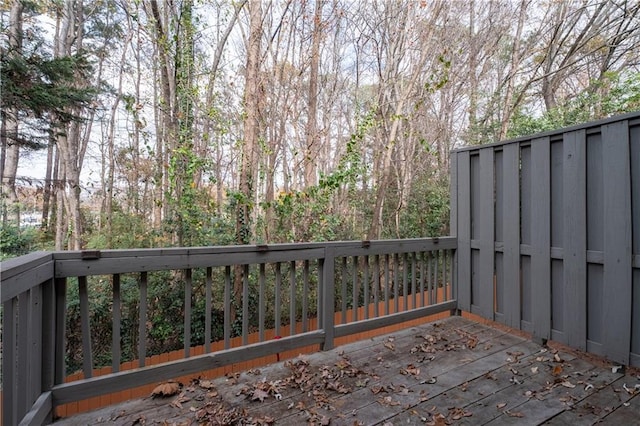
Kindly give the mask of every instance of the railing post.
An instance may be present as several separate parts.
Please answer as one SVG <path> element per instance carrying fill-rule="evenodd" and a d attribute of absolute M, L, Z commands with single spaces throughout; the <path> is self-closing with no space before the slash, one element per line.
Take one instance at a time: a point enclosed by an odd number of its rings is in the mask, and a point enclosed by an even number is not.
<path fill-rule="evenodd" d="M 321 281 L 322 303 L 320 307 L 322 321 L 321 326 L 325 334 L 325 338 L 324 342 L 321 346 L 321 350 L 329 350 L 333 348 L 334 344 L 334 312 L 335 260 L 335 249 L 330 246 L 325 248 L 325 254 L 323 264 L 323 273 L 322 271 L 323 280 Z"/>

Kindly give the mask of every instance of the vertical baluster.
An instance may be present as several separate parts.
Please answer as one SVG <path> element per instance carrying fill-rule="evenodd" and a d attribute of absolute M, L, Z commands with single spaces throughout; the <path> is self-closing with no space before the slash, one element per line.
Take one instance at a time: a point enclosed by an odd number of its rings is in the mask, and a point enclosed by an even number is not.
<path fill-rule="evenodd" d="M 425 270 L 424 266 L 425 260 L 425 255 L 424 251 L 419 253 L 420 276 L 419 282 L 420 294 L 420 304 L 421 306 L 425 306 L 425 299 L 424 295 L 425 287 L 424 289 L 425 283 Z"/>
<path fill-rule="evenodd" d="M 212 270 L 211 266 L 206 268 L 205 291 L 205 340 L 204 345 L 205 353 L 210 353 L 211 349 L 211 345 L 212 313 Z"/>
<path fill-rule="evenodd" d="M 139 324 L 138 337 L 138 363 L 139 367 L 144 367 L 146 359 L 147 317 L 147 298 L 148 276 L 146 271 L 140 274 L 139 288 L 140 298 Z"/>
<path fill-rule="evenodd" d="M 29 409 L 27 400 L 28 390 L 29 365 L 28 330 L 28 321 L 30 298 L 30 291 L 26 291 L 18 294 L 17 324 L 18 322 L 17 347 L 17 379 L 16 383 L 17 393 L 17 407 L 19 417 L 22 417 Z"/>
<path fill-rule="evenodd" d="M 29 323 L 28 328 L 29 333 L 28 340 L 29 367 L 30 371 L 29 378 L 29 392 L 27 396 L 29 403 L 36 400 L 41 395 L 42 373 L 42 362 L 43 350 L 42 346 L 43 340 L 42 315 L 43 314 L 42 307 L 43 300 L 42 298 L 43 288 L 42 284 L 37 286 L 32 287 L 30 291 L 30 298 L 28 318 Z"/>
<path fill-rule="evenodd" d="M 224 300 L 224 348 L 229 350 L 230 346 L 230 332 L 231 326 L 230 322 L 231 294 L 231 266 L 225 266 L 225 277 Z"/>
<path fill-rule="evenodd" d="M 120 274 L 114 274 L 112 278 L 113 284 L 112 315 L 112 372 L 116 372 L 120 371 L 121 353 L 121 305 L 120 282 Z"/>
<path fill-rule="evenodd" d="M 280 337 L 281 315 L 281 288 L 282 280 L 281 265 L 278 261 L 275 266 L 276 283 L 275 288 L 275 335 Z"/>
<path fill-rule="evenodd" d="M 316 309 L 317 321 L 317 325 L 316 329 L 322 328 L 324 323 L 324 315 L 328 314 L 322 309 L 323 305 L 323 291 L 325 283 L 324 270 L 324 259 L 318 259 L 317 263 L 318 273 L 317 296 L 317 305 Z"/>
<path fill-rule="evenodd" d="M 403 283 L 403 288 L 404 310 L 408 310 L 409 295 L 408 292 L 408 274 L 409 276 L 408 254 L 404 253 L 402 256 Z"/>
<path fill-rule="evenodd" d="M 393 293 L 394 297 L 394 311 L 395 313 L 399 312 L 399 287 L 400 283 L 399 256 L 396 252 L 393 257 L 394 259 L 394 272 L 393 277 L 394 289 Z"/>
<path fill-rule="evenodd" d="M 374 288 L 374 315 L 376 318 L 379 317 L 379 298 L 380 276 L 380 265 L 379 256 L 377 253 L 374 257 L 374 284 L 373 282 Z"/>
<path fill-rule="evenodd" d="M 259 266 L 259 329 L 259 341 L 261 342 L 265 340 L 265 277 L 265 264 L 261 263 Z"/>
<path fill-rule="evenodd" d="M 341 284 L 341 324 L 345 324 L 347 321 L 347 258 L 342 256 Z"/>
<path fill-rule="evenodd" d="M 304 260 L 303 267 L 303 289 L 302 312 L 302 332 L 305 333 L 308 331 L 308 297 L 309 275 L 309 260 Z"/>
<path fill-rule="evenodd" d="M 291 260 L 289 269 L 290 281 L 290 335 L 292 336 L 296 334 L 296 271 L 296 262 Z"/>
<path fill-rule="evenodd" d="M 249 313 L 249 265 L 245 264 L 243 267 L 243 280 L 242 313 L 242 341 L 243 345 L 248 345 L 248 335 Z"/>
<path fill-rule="evenodd" d="M 353 256 L 352 259 L 352 321 L 358 321 L 359 294 L 358 271 L 359 264 L 359 260 L 358 256 Z"/>
<path fill-rule="evenodd" d="M 455 254 L 453 249 L 449 250 L 449 256 L 450 260 L 449 265 L 449 281 L 450 285 L 449 292 L 449 298 L 452 299 L 457 296 L 456 295 L 455 285 L 454 278 L 454 270 Z"/>
<path fill-rule="evenodd" d="M 54 384 L 60 384 L 64 383 L 66 372 L 66 365 L 65 361 L 66 347 L 65 337 L 66 333 L 66 289 L 67 283 L 66 278 L 57 278 L 55 281 L 55 295 L 56 299 L 55 312 L 55 328 L 56 332 L 55 341 L 55 371 Z"/>
<path fill-rule="evenodd" d="M 184 304 L 184 357 L 187 358 L 190 356 L 191 337 L 191 317 L 192 305 L 191 301 L 192 297 L 192 269 L 186 269 L 185 272 Z"/>
<path fill-rule="evenodd" d="M 439 269 L 440 255 L 440 250 L 436 250 L 434 258 L 435 258 L 434 267 L 434 284 L 436 289 L 435 294 L 436 298 L 435 303 L 438 303 L 440 298 L 438 296 L 441 290 L 440 291 L 439 280 L 439 272 L 438 274 Z"/>
<path fill-rule="evenodd" d="M 431 251 L 430 251 L 428 252 L 427 253 L 427 272 L 428 284 L 429 304 L 432 305 L 434 304 L 434 296 L 433 279 L 432 275 L 433 267 L 432 268 L 433 260 L 433 256 Z"/>
<path fill-rule="evenodd" d="M 417 279 L 416 274 L 416 253 L 412 251 L 411 256 L 411 291 L 413 303 L 412 307 L 414 310 L 417 306 L 416 282 Z"/>
<path fill-rule="evenodd" d="M 52 278 L 41 285 L 42 291 L 42 316 L 41 320 L 42 338 L 42 379 L 41 388 L 43 391 L 50 390 L 54 383 L 55 371 L 55 338 L 56 334 L 55 327 L 55 288 L 54 281 Z"/>
<path fill-rule="evenodd" d="M 17 397 L 19 393 L 18 382 L 18 369 L 15 368 L 18 354 L 16 342 L 18 334 L 16 316 L 18 308 L 18 302 L 16 297 L 15 297 L 3 303 L 3 351 L 2 356 L 3 390 L 2 394 L 3 402 L 3 425 L 14 425 L 18 423 Z"/>
<path fill-rule="evenodd" d="M 93 364 L 92 359 L 91 340 L 90 323 L 88 298 L 87 279 L 84 275 L 83 277 L 78 277 L 79 289 L 79 295 L 81 319 L 82 342 L 83 352 L 83 370 L 85 378 L 92 378 L 92 370 Z"/>
<path fill-rule="evenodd" d="M 384 294 L 385 298 L 385 315 L 389 314 L 390 305 L 389 298 L 390 273 L 390 270 L 389 265 L 390 259 L 388 254 L 385 254 L 385 264 L 384 266 L 385 284 Z"/>
<path fill-rule="evenodd" d="M 447 273 L 447 260 L 448 262 L 447 255 L 447 250 L 442 250 L 442 269 L 441 267 L 442 273 L 442 293 L 443 297 L 442 301 L 444 301 L 448 300 L 448 296 Z"/>
<path fill-rule="evenodd" d="M 363 281 L 364 289 L 364 318 L 369 320 L 369 308 L 370 304 L 369 295 L 369 256 L 365 254 L 364 259 Z"/>

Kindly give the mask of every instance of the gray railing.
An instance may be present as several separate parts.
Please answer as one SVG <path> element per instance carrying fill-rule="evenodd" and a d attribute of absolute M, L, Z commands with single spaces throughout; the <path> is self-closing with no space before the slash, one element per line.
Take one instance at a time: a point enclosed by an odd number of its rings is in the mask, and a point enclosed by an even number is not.
<path fill-rule="evenodd" d="M 458 241 L 458 298 L 459 308 L 531 333 L 541 339 L 552 339 L 576 348 L 604 356 L 619 364 L 640 366 L 640 112 L 501 143 L 460 149 L 452 154 L 452 224 L 451 228 Z"/>
<path fill-rule="evenodd" d="M 3 313 L 3 424 L 41 424 L 49 421 L 57 405 L 97 396 L 316 344 L 325 349 L 331 348 L 337 338 L 456 309 L 454 274 L 456 240 L 452 236 L 438 239 L 426 239 L 191 248 L 36 253 L 2 262 L 1 296 Z M 174 318 L 184 332 L 179 336 L 184 352 L 184 359 L 157 365 L 147 365 L 150 310 L 157 309 L 153 295 L 162 279 L 179 286 L 181 318 Z M 99 324 L 91 322 L 92 299 L 97 296 L 109 298 L 111 348 L 92 348 L 92 335 Z M 120 372 L 123 355 L 123 333 L 136 334 L 135 354 L 125 355 L 137 359 L 139 368 Z M 131 329 L 123 330 L 123 298 L 133 296 L 137 297 L 136 312 L 137 324 Z M 97 358 L 110 360 L 112 373 L 92 378 L 92 370 L 98 366 Z M 65 378 L 75 360 L 84 373 L 83 379 L 66 383 Z M 70 300 L 79 313 L 80 330 L 69 329 Z M 69 352 L 69 332 L 77 334 L 81 351 Z M 205 354 L 193 356 L 191 349 L 197 343 L 204 343 Z M 211 342 L 224 340 L 224 350 L 212 351 Z M 277 340 L 266 337 L 265 330 L 271 330 L 277 335 L 288 333 Z M 196 304 L 203 313 L 204 323 L 194 315 Z M 241 345 L 233 347 L 232 336 L 241 336 Z M 249 343 L 250 333 L 258 333 L 258 343 Z M 221 334 L 213 331 L 221 329 L 215 313 L 222 314 Z"/>

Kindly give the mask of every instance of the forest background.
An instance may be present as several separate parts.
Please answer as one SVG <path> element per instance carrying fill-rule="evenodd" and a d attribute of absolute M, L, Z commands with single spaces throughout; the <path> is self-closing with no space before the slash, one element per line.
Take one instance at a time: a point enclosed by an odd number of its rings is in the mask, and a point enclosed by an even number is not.
<path fill-rule="evenodd" d="M 464 0 L 281 0 L 4 0 L 1 4 L 1 42 L 0 259 L 44 249 L 64 250 L 214 245 L 418 237 L 449 234 L 449 152 L 454 148 L 491 142 L 640 109 L 640 2 L 633 0 Z M 148 354 L 181 348 L 182 330 L 174 319 L 183 317 L 183 276 L 166 272 L 149 275 Z M 89 282 L 93 347 L 97 366 L 110 363 L 112 276 Z M 122 277 L 123 362 L 136 356 L 139 292 L 135 277 Z M 67 369 L 72 373 L 82 362 L 77 285 L 69 285 L 67 313 Z M 202 344 L 205 312 L 203 271 L 194 271 L 192 343 Z M 210 313 L 219 327 L 225 307 L 218 300 Z M 38 226 L 24 226 L 27 217 Z"/>
<path fill-rule="evenodd" d="M 459 146 L 487 143 L 640 108 L 640 2 L 623 0 L 405 1 L 291 0 L 287 1 L 119 0 L 4 0 L 2 7 L 2 239 L 4 257 L 39 249 L 98 249 L 418 237 L 448 234 L 448 151 Z M 28 176 L 17 174 L 18 165 L 31 162 L 34 150 L 46 150 L 46 166 Z M 24 212 L 38 214 L 40 227 L 19 227 Z"/>

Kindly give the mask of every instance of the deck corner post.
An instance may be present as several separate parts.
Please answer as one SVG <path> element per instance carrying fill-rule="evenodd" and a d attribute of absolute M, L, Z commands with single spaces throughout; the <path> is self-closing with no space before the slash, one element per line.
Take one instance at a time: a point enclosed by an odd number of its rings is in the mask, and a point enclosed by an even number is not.
<path fill-rule="evenodd" d="M 331 246 L 325 247 L 325 255 L 323 263 L 323 269 L 322 273 L 323 281 L 320 283 L 322 295 L 322 305 L 319 307 L 321 311 L 321 327 L 324 332 L 324 341 L 321 345 L 321 350 L 331 350 L 334 346 L 334 294 L 335 278 L 334 274 L 335 266 L 335 249 Z"/>

